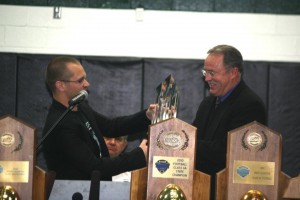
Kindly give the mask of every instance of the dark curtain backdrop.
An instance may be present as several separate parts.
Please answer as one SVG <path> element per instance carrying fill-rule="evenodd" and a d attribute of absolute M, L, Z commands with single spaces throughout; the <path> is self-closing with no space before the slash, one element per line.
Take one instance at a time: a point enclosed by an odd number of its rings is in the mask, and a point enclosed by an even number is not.
<path fill-rule="evenodd" d="M 154 102 L 156 97 L 155 89 L 169 74 L 173 75 L 180 90 L 180 100 L 178 114 L 178 118 L 189 123 L 193 121 L 198 105 L 207 93 L 206 87 L 201 77 L 201 69 L 203 65 L 203 60 L 167 59 L 133 58 L 109 57 L 83 57 L 77 56 L 85 68 L 87 75 L 87 79 L 90 83 L 90 93 L 88 98 L 89 104 L 101 113 L 111 117 L 130 114 L 147 108 L 149 104 Z M 268 127 L 282 135 L 283 144 L 282 171 L 294 178 L 300 173 L 300 106 L 299 102 L 300 96 L 300 63 L 262 62 L 246 61 L 244 68 L 244 80 L 263 100 L 268 110 Z M 0 116 L 11 114 L 36 128 L 38 141 L 40 140 L 43 126 L 51 100 L 45 86 L 44 72 L 48 63 L 55 55 L 12 54 L 8 53 L 0 53 L 0 87 L 1 93 L 0 106 Z M 45 163 L 40 153 L 36 161 L 38 165 L 45 169 Z M 140 139 L 138 134 L 129 139 L 132 140 Z"/>

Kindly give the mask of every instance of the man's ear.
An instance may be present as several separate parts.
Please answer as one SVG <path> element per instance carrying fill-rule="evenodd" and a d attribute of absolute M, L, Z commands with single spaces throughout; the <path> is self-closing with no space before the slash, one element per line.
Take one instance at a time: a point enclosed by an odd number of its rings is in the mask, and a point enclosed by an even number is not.
<path fill-rule="evenodd" d="M 231 69 L 231 72 L 233 76 L 234 77 L 238 76 L 239 72 L 237 67 L 235 67 Z"/>
<path fill-rule="evenodd" d="M 65 83 L 61 81 L 56 81 L 55 85 L 57 89 L 57 90 L 62 91 L 64 91 L 65 87 Z"/>

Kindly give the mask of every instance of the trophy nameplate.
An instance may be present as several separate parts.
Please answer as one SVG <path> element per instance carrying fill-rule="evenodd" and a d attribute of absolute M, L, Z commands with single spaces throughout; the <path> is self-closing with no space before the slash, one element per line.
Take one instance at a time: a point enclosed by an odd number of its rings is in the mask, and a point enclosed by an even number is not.
<path fill-rule="evenodd" d="M 154 156 L 153 159 L 153 163 L 155 163 L 155 167 L 153 167 L 152 171 L 152 175 L 153 177 L 162 178 L 174 178 L 185 179 L 189 179 L 189 164 L 190 160 L 191 159 L 182 157 L 183 158 L 177 157 L 176 157 L 156 156 Z"/>
<path fill-rule="evenodd" d="M 0 177 L 0 181 L 3 182 L 11 182 L 28 183 L 29 181 L 29 161 L 0 161 L 0 172 L 1 170 Z"/>
<path fill-rule="evenodd" d="M 233 183 L 247 184 L 266 185 L 274 185 L 274 178 L 275 162 L 265 162 L 253 161 L 249 161 L 241 160 L 243 161 L 235 160 L 234 162 L 233 179 Z"/>

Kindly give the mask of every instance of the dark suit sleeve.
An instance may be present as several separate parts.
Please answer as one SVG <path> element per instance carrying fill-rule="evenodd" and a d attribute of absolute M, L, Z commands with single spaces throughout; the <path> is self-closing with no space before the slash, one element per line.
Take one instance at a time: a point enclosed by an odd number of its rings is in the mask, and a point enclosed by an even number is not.
<path fill-rule="evenodd" d="M 83 125 L 77 122 L 75 118 L 72 121 L 70 120 L 55 129 L 55 133 L 51 135 L 45 144 L 45 150 L 49 149 L 56 152 L 51 152 L 51 157 L 56 160 L 48 160 L 50 167 L 56 169 L 60 179 L 73 179 L 69 177 L 73 177 L 76 179 L 89 179 L 90 176 L 93 170 L 99 170 L 101 173 L 102 180 L 109 180 L 112 176 L 126 171 L 130 171 L 136 169 L 147 166 L 144 154 L 141 148 L 138 147 L 131 152 L 127 153 L 113 159 L 109 158 L 101 158 L 95 155 L 97 148 L 93 147 L 94 143 Z"/>
<path fill-rule="evenodd" d="M 111 133 L 115 131 L 119 134 L 124 133 L 121 129 L 125 128 L 131 131 L 140 130 L 134 127 L 135 123 L 130 121 L 136 119 L 141 129 L 145 129 L 148 128 L 145 113 L 141 112 L 131 117 L 122 119 L 112 120 L 106 118 L 100 115 L 94 116 L 91 109 L 86 108 L 83 111 L 91 125 L 93 130 L 99 139 L 101 150 L 103 157 L 100 158 L 100 154 L 99 147 L 91 135 L 91 133 L 85 124 L 79 112 L 71 112 L 66 115 L 49 136 L 43 146 L 44 153 L 49 169 L 56 171 L 58 179 L 62 179 L 89 180 L 91 175 L 94 170 L 100 170 L 102 180 L 110 180 L 112 176 L 126 171 L 130 171 L 136 169 L 147 166 L 144 154 L 141 148 L 137 148 L 131 152 L 122 155 L 116 158 L 108 158 L 108 151 L 105 145 L 101 132 L 98 128 L 98 126 L 107 126 L 103 130 L 113 131 Z M 64 109 L 61 105 L 61 110 L 58 108 L 52 108 L 45 130 L 48 130 L 55 120 L 62 113 Z M 132 127 L 124 125 L 127 121 Z M 100 119 L 100 125 L 96 123 Z"/>
<path fill-rule="evenodd" d="M 97 161 L 95 164 L 95 169 L 101 169 L 101 173 L 105 174 L 104 175 L 108 174 L 109 176 L 113 176 L 124 172 L 129 171 L 135 170 L 144 167 L 146 167 L 146 160 L 143 152 L 141 148 L 137 147 L 133 151 L 124 153 L 117 157 L 111 158 L 102 158 L 100 162 Z"/>
<path fill-rule="evenodd" d="M 121 136 L 124 135 L 129 135 L 139 133 L 146 133 L 151 122 L 147 117 L 146 114 L 146 110 L 144 110 L 134 114 L 126 116 L 122 116 L 114 118 L 110 118 L 103 115 L 94 111 L 92 111 L 92 115 L 90 112 L 89 116 L 93 116 L 93 119 L 89 118 L 89 120 L 94 120 L 94 123 L 97 124 L 98 128 L 104 136 L 115 137 Z M 90 108 L 88 109 L 84 109 L 87 110 L 91 110 Z"/>
<path fill-rule="evenodd" d="M 230 112 L 230 117 L 232 118 L 231 122 L 228 127 L 229 129 L 228 131 L 232 130 L 248 123 L 255 121 L 265 125 L 267 124 L 267 118 L 266 109 L 264 104 L 260 98 L 246 85 L 242 81 L 241 85 L 245 87 L 244 88 L 241 93 L 236 94 L 236 99 L 232 101 L 232 103 L 230 108 L 231 114 Z"/>

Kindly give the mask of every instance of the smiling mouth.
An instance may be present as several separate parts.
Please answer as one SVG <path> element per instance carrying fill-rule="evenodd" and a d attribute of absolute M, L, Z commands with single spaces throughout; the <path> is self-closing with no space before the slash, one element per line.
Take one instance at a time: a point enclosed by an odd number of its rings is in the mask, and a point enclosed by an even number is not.
<path fill-rule="evenodd" d="M 210 82 L 208 84 L 210 88 L 212 88 L 216 87 L 216 83 Z"/>
<path fill-rule="evenodd" d="M 214 84 L 209 84 L 210 89 L 212 89 L 216 87 L 216 85 Z"/>

